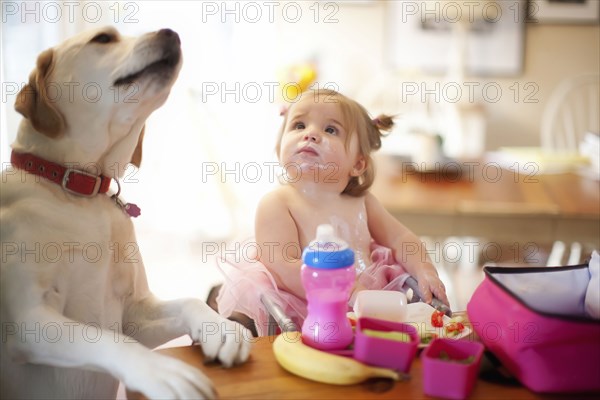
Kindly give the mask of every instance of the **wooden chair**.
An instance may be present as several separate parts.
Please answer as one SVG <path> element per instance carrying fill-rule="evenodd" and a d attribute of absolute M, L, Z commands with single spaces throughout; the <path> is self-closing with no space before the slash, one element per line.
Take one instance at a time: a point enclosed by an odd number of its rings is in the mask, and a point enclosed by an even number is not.
<path fill-rule="evenodd" d="M 584 135 L 589 132 L 600 133 L 600 98 L 599 75 L 593 74 L 576 76 L 563 80 L 552 93 L 543 112 L 541 124 L 541 147 L 550 153 L 568 153 L 577 154 L 579 150 L 579 145 Z"/>

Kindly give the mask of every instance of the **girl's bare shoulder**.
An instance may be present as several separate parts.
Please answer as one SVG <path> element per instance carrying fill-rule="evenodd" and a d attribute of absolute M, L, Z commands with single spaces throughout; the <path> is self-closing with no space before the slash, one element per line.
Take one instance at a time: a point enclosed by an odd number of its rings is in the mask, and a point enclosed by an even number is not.
<path fill-rule="evenodd" d="M 285 186 L 281 186 L 265 194 L 262 198 L 259 203 L 260 208 L 265 208 L 277 207 L 275 208 L 283 207 L 287 207 L 292 197 L 292 194 L 289 189 Z"/>

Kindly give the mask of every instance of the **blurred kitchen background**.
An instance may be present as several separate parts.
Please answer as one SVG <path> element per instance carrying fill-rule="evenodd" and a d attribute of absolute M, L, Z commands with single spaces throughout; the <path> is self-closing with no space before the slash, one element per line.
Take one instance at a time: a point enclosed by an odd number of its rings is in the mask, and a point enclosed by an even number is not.
<path fill-rule="evenodd" d="M 80 31 L 112 24 L 127 36 L 167 27 L 180 33 L 185 64 L 169 99 L 147 122 L 142 169 L 130 169 L 124 179 L 123 197 L 141 206 L 142 216 L 134 221 L 152 289 L 161 297 L 206 296 L 209 288 L 223 280 L 216 266 L 216 256 L 244 250 L 242 242 L 253 235 L 254 209 L 261 196 L 278 184 L 274 144 L 281 121 L 279 113 L 285 98 L 292 99 L 297 89 L 331 87 L 361 102 L 374 115 L 383 112 L 398 116 L 396 129 L 386 138 L 378 161 L 379 175 L 374 191 L 388 208 L 428 243 L 430 254 L 446 282 L 454 309 L 463 309 L 474 287 L 482 279 L 481 264 L 491 263 L 555 265 L 581 261 L 591 249 L 600 247 L 598 74 L 600 69 L 599 3 L 595 0 L 364 1 L 156 1 L 2 2 L 2 96 L 0 157 L 6 167 L 20 117 L 12 108 L 19 88 L 26 82 L 39 52 Z"/>

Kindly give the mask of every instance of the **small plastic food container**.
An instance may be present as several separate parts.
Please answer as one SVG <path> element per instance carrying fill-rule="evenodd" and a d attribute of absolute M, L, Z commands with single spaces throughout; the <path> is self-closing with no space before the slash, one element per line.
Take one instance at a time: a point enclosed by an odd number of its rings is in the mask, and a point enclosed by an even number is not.
<path fill-rule="evenodd" d="M 357 295 L 353 309 L 357 317 L 371 318 L 391 321 L 396 322 L 405 322 L 407 311 L 407 298 L 405 294 L 399 291 L 377 290 L 361 290 Z"/>
<path fill-rule="evenodd" d="M 370 318 L 359 318 L 357 322 L 354 346 L 354 358 L 360 361 L 370 365 L 392 369 L 406 373 L 410 370 L 411 364 L 416 354 L 419 341 L 419 336 L 415 327 L 408 324 Z M 405 340 L 398 340 L 401 338 Z"/>
<path fill-rule="evenodd" d="M 445 339 L 435 339 L 421 354 L 423 369 L 423 382 L 425 395 L 453 399 L 463 399 L 469 396 L 477 380 L 481 358 L 485 347 L 479 342 L 465 340 Z"/>

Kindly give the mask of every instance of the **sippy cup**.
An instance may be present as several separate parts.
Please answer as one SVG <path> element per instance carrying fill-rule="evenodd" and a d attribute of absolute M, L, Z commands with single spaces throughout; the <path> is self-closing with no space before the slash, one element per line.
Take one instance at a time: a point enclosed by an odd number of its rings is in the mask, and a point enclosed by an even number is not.
<path fill-rule="evenodd" d="M 302 327 L 302 336 L 304 343 L 314 348 L 325 350 L 336 350 L 346 348 L 353 340 L 353 330 L 347 316 L 349 296 L 355 280 L 354 253 L 343 240 L 336 237 L 333 227 L 327 224 L 318 226 L 316 237 L 303 252 L 303 264 L 301 270 L 301 280 L 306 294 L 308 313 Z"/>

